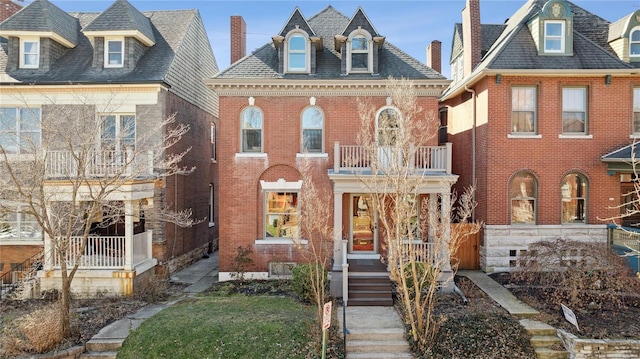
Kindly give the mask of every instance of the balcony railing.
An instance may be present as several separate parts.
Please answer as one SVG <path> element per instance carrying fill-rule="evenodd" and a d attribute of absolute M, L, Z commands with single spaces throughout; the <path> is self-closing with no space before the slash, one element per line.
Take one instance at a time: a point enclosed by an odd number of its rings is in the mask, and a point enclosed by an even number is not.
<path fill-rule="evenodd" d="M 426 173 L 442 173 L 451 174 L 452 144 L 448 143 L 444 146 L 423 146 L 417 147 L 411 151 L 412 155 L 405 162 L 400 154 L 394 154 L 394 148 L 379 147 L 376 152 L 379 167 L 384 167 L 393 168 L 391 161 L 401 161 L 401 164 L 408 166 L 413 169 L 420 170 Z M 370 170 L 372 162 L 371 153 L 364 146 L 350 145 L 340 145 L 337 141 L 334 145 L 334 172 L 337 173 L 348 171 Z"/>
<path fill-rule="evenodd" d="M 87 177 L 101 177 L 131 175 L 149 175 L 153 174 L 153 154 L 151 151 L 145 152 L 135 152 L 131 149 L 118 151 L 116 150 L 93 150 L 86 154 L 79 152 L 64 150 L 57 150 L 47 151 L 46 164 L 46 171 L 45 173 L 48 178 L 70 178 L 78 176 Z"/>
<path fill-rule="evenodd" d="M 79 269 L 126 269 L 127 263 L 131 263 L 132 267 L 147 260 L 152 258 L 151 249 L 152 231 L 147 231 L 133 236 L 132 251 L 128 253 L 127 248 L 126 237 L 122 236 L 89 236 L 83 253 L 82 250 L 83 237 L 70 237 L 65 259 L 68 267 L 73 266 L 76 260 L 80 261 Z M 53 263 L 54 268 L 60 268 L 61 265 L 59 255 L 54 250 Z"/>

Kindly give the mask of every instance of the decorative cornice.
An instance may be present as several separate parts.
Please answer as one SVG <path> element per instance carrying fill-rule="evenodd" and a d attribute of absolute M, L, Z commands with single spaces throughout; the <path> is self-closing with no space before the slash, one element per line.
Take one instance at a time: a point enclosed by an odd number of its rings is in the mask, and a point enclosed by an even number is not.
<path fill-rule="evenodd" d="M 211 79 L 206 81 L 208 86 L 221 96 L 308 96 L 388 96 L 388 80 L 384 79 L 378 80 L 356 80 L 352 81 L 338 80 L 283 80 L 225 79 Z M 449 80 L 416 80 L 412 82 L 416 96 L 428 96 L 439 97 L 448 86 L 450 82 Z"/>

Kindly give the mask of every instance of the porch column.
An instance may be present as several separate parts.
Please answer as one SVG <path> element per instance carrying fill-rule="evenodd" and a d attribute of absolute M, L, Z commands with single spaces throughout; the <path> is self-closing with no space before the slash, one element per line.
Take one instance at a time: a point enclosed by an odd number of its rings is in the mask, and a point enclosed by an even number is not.
<path fill-rule="evenodd" d="M 429 193 L 428 212 L 428 223 L 427 236 L 428 242 L 432 242 L 436 239 L 437 233 L 436 234 L 437 228 L 437 210 L 438 210 L 437 206 L 438 202 L 437 199 L 438 193 Z"/>
<path fill-rule="evenodd" d="M 442 271 L 451 271 L 450 260 L 449 245 L 451 238 L 451 196 L 449 192 L 445 193 L 441 193 L 441 220 L 442 230 L 441 247 L 442 247 L 440 252 L 442 265 Z"/>
<path fill-rule="evenodd" d="M 52 270 L 54 265 L 54 259 L 53 255 L 54 255 L 53 251 L 52 240 L 45 232 L 44 234 L 44 270 Z"/>
<path fill-rule="evenodd" d="M 334 218 L 334 244 L 333 271 L 342 270 L 342 260 L 343 256 L 342 251 L 343 251 L 342 240 L 342 200 L 343 192 L 337 191 L 334 194 L 334 208 L 333 212 Z"/>
<path fill-rule="evenodd" d="M 129 200 L 124 200 L 125 234 L 125 259 L 124 268 L 127 272 L 133 270 L 132 264 L 133 252 L 133 201 Z"/>

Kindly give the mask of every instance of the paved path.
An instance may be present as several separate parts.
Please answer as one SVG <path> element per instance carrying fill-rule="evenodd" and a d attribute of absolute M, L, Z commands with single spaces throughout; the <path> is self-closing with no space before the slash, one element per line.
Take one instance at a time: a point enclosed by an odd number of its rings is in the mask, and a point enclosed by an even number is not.
<path fill-rule="evenodd" d="M 485 273 L 481 271 L 459 270 L 456 275 L 464 276 L 468 278 L 495 301 L 511 314 L 518 317 L 531 317 L 539 314 L 539 312 L 517 299 L 511 292 L 495 281 Z"/>
<path fill-rule="evenodd" d="M 209 258 L 205 258 L 201 259 L 190 266 L 180 271 L 173 274 L 170 278 L 171 282 L 178 283 L 191 284 L 183 290 L 186 293 L 199 293 L 211 287 L 212 284 L 218 282 L 219 258 L 219 252 L 217 251 L 209 255 Z"/>

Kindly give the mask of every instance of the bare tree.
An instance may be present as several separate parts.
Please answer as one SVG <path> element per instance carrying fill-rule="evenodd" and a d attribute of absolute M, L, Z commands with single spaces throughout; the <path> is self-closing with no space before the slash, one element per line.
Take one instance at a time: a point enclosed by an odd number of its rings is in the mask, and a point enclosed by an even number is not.
<path fill-rule="evenodd" d="M 475 223 L 456 227 L 452 230 L 451 222 L 468 222 L 475 204 L 472 187 L 462 194 L 457 209 L 452 210 L 457 197 L 450 191 L 456 177 L 449 175 L 441 176 L 438 193 L 425 194 L 423 185 L 430 180 L 421 165 L 432 160 L 433 152 L 429 152 L 429 146 L 437 134 L 439 123 L 435 113 L 423 111 L 419 106 L 413 85 L 410 81 L 389 79 L 387 107 L 377 112 L 375 107 L 364 101 L 359 101 L 359 112 L 362 124 L 358 137 L 359 144 L 364 147 L 370 161 L 371 175 L 360 177 L 371 193 L 384 239 L 387 260 L 391 279 L 395 282 L 405 321 L 410 327 L 412 339 L 420 346 L 426 346 L 436 331 L 433 312 L 435 304 L 435 296 L 439 288 L 450 287 L 455 268 L 451 268 L 451 256 L 465 236 L 479 231 L 481 224 Z M 353 162 L 362 160 L 354 157 Z"/>
<path fill-rule="evenodd" d="M 153 190 L 155 182 L 169 176 L 188 174 L 195 169 L 181 167 L 180 163 L 190 149 L 177 153 L 170 150 L 189 130 L 188 126 L 176 123 L 175 114 L 164 119 L 146 115 L 146 123 L 136 123 L 141 114 L 122 115 L 115 112 L 122 104 L 122 98 L 115 93 L 93 97 L 82 92 L 83 88 L 76 88 L 62 100 L 57 96 L 46 96 L 45 104 L 39 107 L 30 107 L 26 94 L 18 99 L 24 106 L 3 110 L 2 118 L 10 122 L 19 117 L 20 128 L 0 133 L 0 216 L 10 214 L 30 217 L 41 230 L 50 246 L 44 254 L 59 266 L 61 277 L 59 306 L 62 335 L 67 338 L 71 333 L 69 312 L 71 296 L 71 284 L 86 255 L 90 252 L 92 226 L 106 226 L 123 221 L 124 216 L 139 216 L 130 205 L 123 204 L 121 192 L 131 191 L 130 186 L 137 183 L 144 183 Z M 174 214 L 157 204 L 145 210 L 146 221 L 170 221 L 183 227 L 195 224 L 189 209 Z"/>

